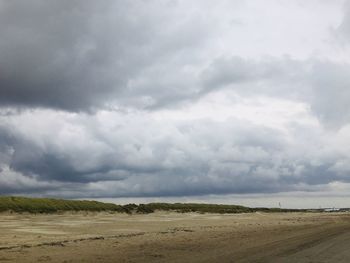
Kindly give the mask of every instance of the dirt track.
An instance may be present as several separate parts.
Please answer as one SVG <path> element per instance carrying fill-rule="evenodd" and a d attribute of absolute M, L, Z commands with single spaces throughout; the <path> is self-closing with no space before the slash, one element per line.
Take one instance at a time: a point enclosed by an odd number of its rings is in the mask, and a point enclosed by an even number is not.
<path fill-rule="evenodd" d="M 261 213 L 232 215 L 212 215 L 165 213 L 158 213 L 146 215 L 130 215 L 101 213 L 91 214 L 76 213 L 78 214 L 46 215 L 34 215 L 0 214 L 0 262 L 350 262 L 350 214 L 325 213 L 321 214 L 304 214 L 300 213 L 268 214 Z"/>

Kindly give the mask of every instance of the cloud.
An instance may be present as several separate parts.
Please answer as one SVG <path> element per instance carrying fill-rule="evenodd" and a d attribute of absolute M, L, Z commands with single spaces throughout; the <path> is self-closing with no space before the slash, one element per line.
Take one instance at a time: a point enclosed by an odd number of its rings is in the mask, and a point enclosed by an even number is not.
<path fill-rule="evenodd" d="M 146 109 L 156 109 L 175 106 L 179 103 L 189 103 L 208 93 L 228 86 L 237 92 L 257 96 L 271 96 L 298 100 L 308 103 L 316 115 L 322 120 L 333 125 L 338 125 L 348 122 L 350 115 L 346 106 L 349 96 L 347 90 L 350 80 L 348 76 L 350 65 L 346 63 L 333 62 L 328 59 L 294 59 L 288 56 L 260 56 L 254 59 L 241 56 L 228 56 L 226 50 L 220 57 L 216 47 L 220 42 L 220 35 L 233 31 L 238 33 L 245 24 L 236 22 L 242 20 L 249 24 L 248 15 L 241 10 L 254 12 L 249 5 L 223 1 L 217 6 L 204 1 L 199 4 L 195 1 L 189 4 L 182 1 L 167 1 L 163 3 L 139 1 L 126 4 L 119 1 L 107 1 L 99 4 L 94 1 L 69 1 L 51 2 L 36 0 L 24 4 L 17 1 L 2 1 L 0 7 L 0 31 L 3 39 L 0 44 L 0 107 L 32 108 L 46 108 L 61 109 L 73 112 L 95 112 L 101 109 L 119 109 L 123 108 Z M 345 32 L 348 18 L 346 13 L 339 30 Z M 236 10 L 231 18 L 227 14 L 234 6 Z M 278 10 L 283 11 L 286 6 L 278 6 Z M 293 4 L 291 8 L 303 8 Z M 246 31 L 252 26 L 246 25 Z M 227 41 L 232 41 L 228 34 Z M 215 16 L 221 14 L 220 20 Z"/>
<path fill-rule="evenodd" d="M 203 91 L 208 92 L 224 88 L 233 90 L 239 94 L 246 96 L 268 96 L 287 99 L 304 102 L 308 104 L 315 115 L 327 125 L 341 126 L 349 122 L 350 118 L 350 112 L 347 106 L 350 96 L 349 86 L 350 86 L 350 63 L 337 63 L 327 60 L 310 59 L 305 61 L 295 60 L 287 57 L 281 58 L 267 58 L 258 60 L 244 59 L 239 57 L 225 58 L 217 58 L 208 68 L 203 71 L 202 75 Z"/>
<path fill-rule="evenodd" d="M 350 40 L 350 2 L 347 0 L 345 0 L 343 6 L 343 16 L 342 20 L 340 24 L 336 29 L 336 32 L 341 39 L 346 41 L 346 42 Z"/>
<path fill-rule="evenodd" d="M 268 27 L 276 26 L 275 22 L 261 13 L 259 4 L 255 7 L 239 1 L 222 1 L 218 4 L 214 4 L 209 1 L 166 1 L 161 3 L 154 1 L 137 1 L 125 4 L 121 1 L 106 1 L 100 4 L 93 1 L 51 1 L 33 0 L 24 3 L 17 1 L 0 1 L 0 31 L 3 39 L 0 44 L 0 106 L 5 107 L 30 108 L 50 108 L 78 112 L 92 112 L 108 108 L 122 108 L 151 109 L 173 106 L 180 102 L 190 102 L 209 91 L 217 88 L 215 81 L 202 86 L 201 79 L 203 68 L 210 64 L 218 66 L 217 70 L 224 70 L 219 74 L 226 74 L 226 81 L 233 80 L 238 85 L 253 81 L 260 82 L 262 78 L 273 77 L 278 79 L 278 75 L 282 69 L 284 78 L 293 77 L 294 72 L 301 63 L 295 62 L 294 66 L 284 65 L 284 61 L 269 61 L 258 64 L 247 59 L 254 49 L 260 52 L 255 57 L 267 55 L 281 57 L 287 50 L 283 50 L 283 40 L 295 41 L 293 34 L 287 35 L 284 27 L 289 25 L 299 27 L 295 22 L 296 17 L 285 11 L 290 8 L 300 15 L 300 19 L 311 19 L 303 15 L 312 5 L 301 6 L 296 2 L 286 6 L 270 1 L 267 4 L 275 7 L 274 11 L 287 13 L 285 22 L 276 28 L 276 34 L 282 34 L 277 40 L 272 36 L 263 39 L 265 44 L 274 45 L 273 40 L 282 42 L 273 51 L 277 54 L 272 54 L 266 47 L 253 44 L 258 21 L 265 33 L 269 33 Z M 220 64 L 220 56 L 228 58 L 231 53 L 240 54 L 232 58 L 230 69 Z M 318 6 L 317 14 L 321 14 L 325 10 L 331 11 L 334 5 L 324 4 Z M 314 40 L 318 39 L 315 32 L 310 32 Z M 245 51 L 230 50 L 235 47 Z M 223 38 L 227 42 L 223 48 Z M 327 18 L 325 22 L 334 22 Z M 286 63 L 294 61 L 290 58 Z M 257 17 L 257 22 L 251 17 Z M 317 17 L 312 17 L 314 23 Z"/>
<path fill-rule="evenodd" d="M 237 119 L 231 117 L 219 122 L 207 119 L 189 120 L 158 120 L 146 113 L 139 112 L 127 114 L 104 111 L 94 115 L 75 114 L 45 110 L 41 110 L 4 118 L 1 138 L 7 142 L 7 151 L 2 150 L 2 178 L 13 178 L 12 174 L 31 182 L 20 184 L 23 192 L 34 192 L 73 197 L 173 196 L 236 193 L 266 193 L 299 190 L 311 190 L 321 184 L 327 184 L 336 180 L 346 182 L 350 179 L 346 174 L 346 167 L 341 165 L 349 155 L 343 152 L 342 147 L 346 130 L 338 134 L 327 135 L 325 131 L 321 132 L 318 124 L 294 124 L 285 131 Z M 11 184 L 6 187 L 6 192 L 16 192 L 15 184 Z M 6 139 L 7 134 L 11 134 L 12 140 Z M 330 141 L 333 135 L 339 140 Z M 32 122 L 34 116 L 41 120 Z M 301 130 L 310 130 L 303 134 Z"/>
<path fill-rule="evenodd" d="M 187 71 L 186 66 L 196 59 L 196 53 L 185 59 L 192 52 L 191 47 L 200 47 L 210 33 L 210 21 L 207 21 L 191 7 L 186 8 L 175 1 L 167 1 L 160 3 L 149 1 L 138 1 L 131 3 L 120 1 L 107 1 L 103 3 L 92 1 L 58 1 L 50 2 L 39 0 L 35 0 L 24 3 L 17 1 L 0 1 L 0 31 L 3 39 L 0 44 L 0 105 L 4 106 L 56 108 L 71 111 L 90 111 L 111 106 L 111 104 L 145 107 L 161 104 L 171 96 L 175 98 L 186 96 L 186 92 L 181 90 L 191 82 L 193 77 Z M 184 82 L 179 82 L 179 77 L 184 78 Z"/>
<path fill-rule="evenodd" d="M 120 1 L 55 1 L 33 0 L 24 2 L 0 0 L 0 181 L 0 193 L 18 193 L 75 197 L 171 196 L 243 193 L 266 193 L 296 191 L 314 191 L 338 182 L 347 184 L 350 154 L 347 149 L 350 114 L 349 108 L 350 62 L 335 42 L 339 34 L 347 37 L 348 5 L 343 6 L 343 1 L 291 1 L 287 3 L 271 0 L 262 3 L 245 1 L 135 1 L 127 3 Z M 342 23 L 340 14 L 345 11 Z"/>

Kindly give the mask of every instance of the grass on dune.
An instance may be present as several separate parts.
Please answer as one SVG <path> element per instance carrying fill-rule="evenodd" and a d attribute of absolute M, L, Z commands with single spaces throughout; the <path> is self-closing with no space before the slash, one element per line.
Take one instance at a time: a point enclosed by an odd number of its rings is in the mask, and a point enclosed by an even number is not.
<path fill-rule="evenodd" d="M 7 211 L 21 212 L 38 213 L 52 213 L 62 211 L 111 211 L 124 212 L 123 207 L 115 204 L 105 203 L 95 201 L 75 200 L 68 200 L 45 198 L 37 198 L 15 197 L 0 197 L 0 212 Z"/>
<path fill-rule="evenodd" d="M 149 211 L 172 211 L 184 213 L 188 212 L 211 213 L 227 214 L 228 213 L 240 213 L 263 212 L 297 212 L 303 210 L 293 209 L 267 208 L 253 208 L 237 205 L 210 204 L 200 203 L 150 203 L 148 204 L 142 204 L 138 206 L 138 210 L 145 211 L 146 213 Z"/>
<path fill-rule="evenodd" d="M 174 211 L 183 213 L 188 212 L 212 213 L 242 213 L 253 212 L 255 211 L 251 208 L 242 206 L 234 205 L 207 204 L 193 203 L 173 203 L 175 204 L 167 203 L 151 203 L 149 204 L 143 205 L 150 210 Z"/>
<path fill-rule="evenodd" d="M 9 211 L 17 212 L 42 213 L 51 213 L 67 211 L 86 211 L 101 212 L 103 211 L 129 213 L 152 213 L 155 211 L 170 211 L 184 213 L 190 212 L 207 213 L 218 213 L 222 214 L 227 213 L 247 213 L 260 211 L 265 212 L 289 212 L 300 211 L 302 210 L 290 209 L 268 208 L 251 208 L 243 206 L 235 205 L 210 204 L 192 203 L 157 203 L 141 204 L 137 205 L 135 204 L 119 205 L 110 203 L 106 203 L 94 201 L 78 200 L 70 200 L 46 198 L 33 198 L 10 196 L 2 196 L 0 199 L 0 212 Z"/>

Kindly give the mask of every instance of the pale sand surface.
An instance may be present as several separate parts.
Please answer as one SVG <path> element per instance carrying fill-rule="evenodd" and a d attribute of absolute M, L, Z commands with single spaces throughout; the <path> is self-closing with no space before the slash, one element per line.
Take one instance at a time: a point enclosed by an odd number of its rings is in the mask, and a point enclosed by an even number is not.
<path fill-rule="evenodd" d="M 350 262 L 350 214 L 346 213 L 259 213 L 226 215 L 187 213 L 174 213 L 158 212 L 153 214 L 143 215 L 135 215 L 100 213 L 70 213 L 49 215 L 11 214 L 0 214 L 0 262 Z"/>

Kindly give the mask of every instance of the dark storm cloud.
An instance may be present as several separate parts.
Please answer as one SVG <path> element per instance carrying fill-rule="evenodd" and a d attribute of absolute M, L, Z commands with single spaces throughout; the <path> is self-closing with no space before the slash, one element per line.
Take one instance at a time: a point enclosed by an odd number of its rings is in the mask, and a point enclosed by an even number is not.
<path fill-rule="evenodd" d="M 85 87 L 93 71 L 88 62 L 93 59 L 93 54 L 86 56 L 82 53 L 87 52 L 82 36 L 89 34 L 89 22 L 94 7 L 90 1 L 85 5 L 80 5 L 75 1 L 64 1 L 60 2 L 50 1 L 29 1 L 25 3 L 14 1 L 2 1 L 0 7 L 0 31 L 3 38 L 0 44 L 1 63 L 0 67 L 1 73 L 0 80 L 1 104 L 6 105 L 13 105 L 34 107 L 39 106 L 66 108 L 71 109 L 85 107 L 92 98 L 91 89 L 85 88 L 83 94 L 81 89 Z M 99 88 L 102 95 L 105 88 L 102 84 Z M 86 41 L 87 46 L 95 44 Z"/>
<path fill-rule="evenodd" d="M 178 8 L 175 2 L 169 1 L 159 4 L 147 1 L 126 2 L 122 1 L 106 1 L 102 3 L 94 1 L 55 1 L 33 0 L 24 2 L 1 0 L 0 5 L 0 104 L 4 106 L 59 108 L 70 111 L 85 111 L 107 106 L 111 103 L 127 104 L 131 106 L 142 107 L 153 106 L 172 95 L 175 99 L 182 96 L 181 88 L 184 83 L 173 82 L 175 78 L 161 69 L 167 67 L 168 72 L 176 70 L 179 74 L 185 76 L 181 68 L 184 61 L 176 62 L 191 46 L 199 44 L 207 29 L 205 20 L 190 17 L 185 10 Z M 150 82 L 155 77 L 151 75 L 157 76 L 158 82 Z M 147 75 L 142 74 L 147 70 Z M 180 16 L 182 20 L 177 21 Z"/>
<path fill-rule="evenodd" d="M 62 152 L 54 146 L 50 145 L 46 145 L 46 147 L 42 147 L 28 138 L 24 138 L 19 134 L 13 135 L 16 133 L 12 131 L 12 140 L 4 139 L 6 142 L 4 149 L 2 149 L 3 159 L 10 169 L 27 176 L 32 176 L 37 179 L 49 181 L 84 183 L 102 180 L 117 180 L 124 177 L 123 173 L 114 170 L 113 166 L 103 161 L 90 168 L 82 169 L 80 164 L 84 162 L 84 158 L 80 159 L 78 164 L 73 164 L 72 161 L 75 153 L 66 152 Z M 109 160 L 108 155 L 105 160 Z"/>

